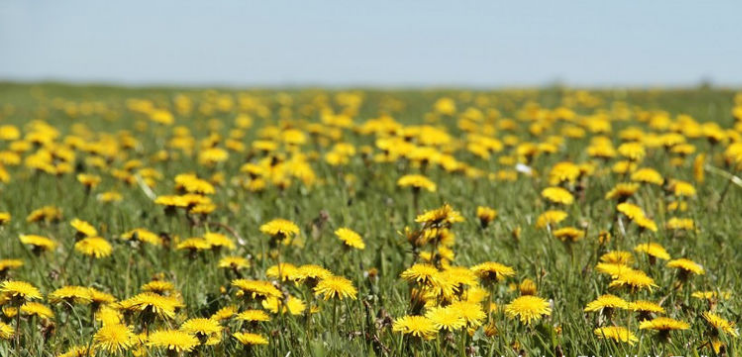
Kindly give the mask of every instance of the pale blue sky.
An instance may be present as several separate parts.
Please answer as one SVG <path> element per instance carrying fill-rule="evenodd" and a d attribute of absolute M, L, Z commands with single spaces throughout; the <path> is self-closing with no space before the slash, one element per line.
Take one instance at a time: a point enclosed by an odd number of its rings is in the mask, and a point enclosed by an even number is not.
<path fill-rule="evenodd" d="M 267 85 L 399 86 L 446 85 L 487 87 L 548 84 L 558 79 L 567 84 L 595 86 L 623 85 L 640 86 L 697 84 L 703 77 L 724 85 L 742 85 L 742 1 L 506 1 L 374 1 L 296 0 L 235 1 L 143 0 L 111 1 L 89 0 L 0 0 L 0 80 L 50 80 L 136 84 L 217 84 L 246 86 Z"/>

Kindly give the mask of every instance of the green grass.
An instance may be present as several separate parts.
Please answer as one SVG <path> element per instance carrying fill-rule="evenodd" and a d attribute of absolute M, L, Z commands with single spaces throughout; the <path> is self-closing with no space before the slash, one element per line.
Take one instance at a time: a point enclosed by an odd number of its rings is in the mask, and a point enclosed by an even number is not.
<path fill-rule="evenodd" d="M 411 247 L 400 232 L 408 227 L 418 227 L 411 191 L 395 186 L 400 176 L 421 171 L 407 162 L 366 164 L 359 152 L 343 167 L 331 167 L 321 157 L 331 148 L 307 142 L 302 152 L 318 151 L 318 160 L 310 159 L 319 183 L 308 187 L 297 181 L 284 191 L 271 186 L 258 195 L 233 184 L 232 179 L 245 176 L 238 169 L 257 156 L 232 152 L 228 161 L 209 168 L 183 154 L 166 162 L 150 163 L 149 156 L 165 147 L 171 128 L 158 128 L 151 122 L 145 131 L 136 131 L 135 123 L 146 118 L 125 108 L 128 98 L 150 98 L 159 106 L 170 105 L 174 95 L 182 92 L 200 104 L 217 94 L 200 89 L 91 87 L 56 84 L 0 84 L 0 125 L 13 124 L 22 129 L 32 120 L 44 120 L 61 132 L 60 143 L 76 124 L 85 124 L 96 136 L 128 130 L 139 143 L 137 149 L 121 150 L 109 166 L 120 169 L 126 160 L 139 159 L 163 175 L 152 189 L 157 195 L 174 194 L 174 176 L 192 171 L 205 179 L 220 171 L 227 179 L 212 197 L 218 208 L 207 220 L 229 226 L 244 240 L 231 255 L 250 256 L 254 264 L 243 275 L 264 280 L 266 271 L 276 260 L 263 258 L 269 239 L 259 231 L 260 225 L 274 218 L 286 218 L 300 225 L 305 245 L 284 247 L 280 260 L 296 265 L 317 264 L 354 281 L 359 299 L 339 302 L 338 324 L 332 324 L 333 301 L 318 301 L 321 311 L 311 317 L 283 315 L 250 330 L 269 336 L 270 345 L 253 349 L 257 356 L 284 356 L 407 355 L 440 355 L 515 356 L 521 349 L 531 356 L 555 356 L 558 348 L 568 356 L 641 354 L 714 355 L 706 345 L 711 333 L 700 314 L 709 309 L 709 303 L 689 296 L 699 290 L 730 291 L 732 296 L 713 307 L 727 320 L 740 321 L 742 238 L 739 231 L 742 188 L 732 184 L 720 205 L 728 179 L 716 171 L 707 172 L 705 183 L 694 182 L 691 156 L 682 167 L 672 167 L 664 149 L 650 150 L 641 167 L 653 167 L 667 177 L 692 182 L 699 193 L 680 216 L 694 219 L 698 230 L 681 234 L 666 231 L 664 221 L 675 214 L 666 211 L 664 191 L 658 186 L 644 186 L 632 199 L 658 223 L 659 231 L 640 233 L 633 224 L 621 235 L 614 219 L 615 202 L 604 200 L 605 193 L 620 180 L 614 173 L 588 178 L 584 197 L 565 209 L 571 216 L 560 226 L 587 227 L 587 236 L 573 246 L 573 255 L 547 231 L 534 226 L 537 216 L 549 207 L 538 194 L 548 185 L 547 172 L 559 161 L 587 162 L 585 148 L 591 138 L 567 140 L 556 154 L 538 156 L 531 165 L 538 173 L 533 177 L 519 175 L 517 181 L 499 181 L 448 173 L 434 164 L 424 172 L 439 187 L 435 193 L 421 192 L 419 210 L 434 209 L 448 202 L 467 219 L 451 228 L 456 236 L 454 265 L 466 267 L 491 260 L 513 267 L 517 276 L 495 287 L 494 301 L 501 308 L 519 295 L 507 286 L 527 278 L 537 281 L 538 295 L 554 302 L 552 315 L 526 327 L 499 311 L 491 315 L 499 334 L 487 338 L 481 328 L 465 340 L 470 349 L 461 350 L 462 331 L 427 342 L 414 341 L 390 330 L 389 319 L 404 316 L 409 310 L 409 287 L 398 275 L 415 262 Z M 207 317 L 223 306 L 241 304 L 228 286 L 233 276 L 216 266 L 220 253 L 207 252 L 192 260 L 184 251 L 148 246 L 134 247 L 117 236 L 139 226 L 181 238 L 196 237 L 206 232 L 206 226 L 190 224 L 182 212 L 170 217 L 136 185 L 125 184 L 106 171 L 84 164 L 88 153 L 77 152 L 76 170 L 101 175 L 102 183 L 89 195 L 73 174 L 54 176 L 33 171 L 23 166 L 5 165 L 11 180 L 1 185 L 0 210 L 11 213 L 13 220 L 0 229 L 0 259 L 21 258 L 26 265 L 10 273 L 12 278 L 30 282 L 46 294 L 64 285 L 89 285 L 124 300 L 159 273 L 174 283 L 188 306 L 173 320 L 156 325 L 175 328 L 188 317 Z M 673 120 L 681 113 L 731 129 L 734 91 L 705 89 L 591 91 L 604 102 L 595 108 L 574 107 L 580 116 L 607 110 L 618 100 L 636 110 L 666 111 Z M 582 311 L 586 304 L 609 291 L 630 300 L 662 301 L 668 315 L 691 324 L 689 331 L 673 332 L 670 343 L 657 342 L 652 331 L 639 331 L 636 315 L 618 311 L 615 324 L 629 327 L 641 340 L 634 346 L 598 339 L 593 333 L 599 315 Z M 653 277 L 659 287 L 634 293 L 608 290 L 609 278 L 593 270 L 601 254 L 608 250 L 628 250 L 649 240 L 661 243 L 673 258 L 686 257 L 704 266 L 706 272 L 675 290 L 676 273 L 661 261 L 654 265 L 637 253 L 635 266 Z M 12 341 L 0 340 L 1 356 L 54 356 L 71 346 L 89 344 L 96 330 L 87 305 L 66 309 L 56 306 L 53 320 L 22 319 L 20 349 Z M 300 128 L 321 118 L 315 109 L 302 113 L 302 107 L 322 95 L 336 112 L 342 109 L 332 98 L 337 92 L 321 90 L 221 90 L 217 93 L 234 98 L 247 95 L 264 104 L 271 114 L 261 117 L 252 109 L 246 109 L 255 122 L 241 141 L 248 144 L 258 138 L 260 128 L 283 123 Z M 385 92 L 368 89 L 354 119 L 356 126 L 378 115 L 392 97 L 406 106 L 390 114 L 402 125 L 422 125 L 437 98 L 448 96 L 456 99 L 459 112 L 477 104 L 455 90 Z M 557 87 L 543 90 L 466 92 L 472 97 L 485 96 L 504 118 L 515 118 L 527 102 L 554 109 L 575 92 Z M 68 223 L 73 217 L 91 222 L 114 247 L 112 256 L 92 262 L 74 250 L 74 230 Z M 223 122 L 219 134 L 226 139 L 239 111 L 233 109 L 205 114 L 176 115 L 176 124 L 188 127 L 197 141 L 207 137 L 210 118 Z M 55 251 L 36 256 L 18 241 L 19 234 L 40 234 L 61 243 Z M 486 161 L 462 149 L 455 151 L 456 159 L 489 173 L 508 168 L 497 162 L 497 156 L 509 155 L 510 148 Z M 47 205 L 60 206 L 65 216 L 60 223 L 44 225 L 25 222 L 31 210 Z M 338 227 L 349 227 L 362 234 L 367 246 L 362 252 L 347 252 L 333 233 Z M 707 166 L 728 172 L 720 158 L 726 144 L 713 147 L 704 139 L 688 139 L 709 156 Z M 199 349 L 202 356 L 230 356 L 243 352 L 226 332 L 220 345 Z M 104 112 L 71 116 L 60 108 L 59 103 L 101 102 Z M 487 230 L 481 229 L 474 213 L 478 205 L 496 208 L 500 215 Z M 559 122 L 537 138 L 527 131 L 529 123 L 518 121 L 519 129 L 513 133 L 525 141 L 540 142 L 566 124 Z M 343 129 L 343 142 L 374 147 L 375 137 Z M 454 118 L 441 117 L 438 122 L 453 138 L 466 139 Z M 634 125 L 649 131 L 645 122 L 613 121 L 611 138 L 617 147 L 619 130 Z M 96 201 L 95 193 L 117 190 L 125 199 L 113 205 Z M 292 115 L 279 119 L 278 92 L 290 94 Z M 284 289 L 307 302 L 314 301 L 308 289 L 284 282 Z M 739 338 L 723 337 L 729 357 L 740 351 Z M 596 238 L 601 229 L 615 233 L 609 245 L 601 247 Z M 326 211 L 329 221 L 313 234 L 312 222 Z M 378 280 L 366 279 L 363 272 L 378 268 Z M 519 240 L 511 238 L 514 227 L 523 229 Z M 15 321 L 0 315 L 0 320 L 14 326 Z M 0 150 L 8 150 L 10 142 L 0 142 Z M 232 333 L 239 327 L 233 322 L 227 326 Z M 232 237 L 232 231 L 211 227 Z M 610 169 L 614 160 L 597 168 Z"/>

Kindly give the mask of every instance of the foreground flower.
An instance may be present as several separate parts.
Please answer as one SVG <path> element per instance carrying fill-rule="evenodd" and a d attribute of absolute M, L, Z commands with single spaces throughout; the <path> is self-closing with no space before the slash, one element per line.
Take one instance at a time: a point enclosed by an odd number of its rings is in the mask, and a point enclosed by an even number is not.
<path fill-rule="evenodd" d="M 464 221 L 464 219 L 459 212 L 455 211 L 450 205 L 444 204 L 443 206 L 437 209 L 426 211 L 422 214 L 416 217 L 415 222 L 424 224 L 427 227 L 449 227 L 451 224 Z"/>
<path fill-rule="evenodd" d="M 41 299 L 41 294 L 39 290 L 32 285 L 26 282 L 20 281 L 4 281 L 0 286 L 0 292 L 13 298 L 22 301 L 24 300 Z"/>
<path fill-rule="evenodd" d="M 471 270 L 482 280 L 487 283 L 490 283 L 502 281 L 507 277 L 511 277 L 515 275 L 514 269 L 508 266 L 495 262 L 485 262 L 471 267 Z"/>
<path fill-rule="evenodd" d="M 438 329 L 432 321 L 426 317 L 422 316 L 405 316 L 394 321 L 392 329 L 396 332 L 400 332 L 406 335 L 411 335 L 418 338 L 426 339 L 430 339 L 434 338 L 438 331 Z"/>
<path fill-rule="evenodd" d="M 263 233 L 274 237 L 278 236 L 282 237 L 290 237 L 296 235 L 300 233 L 298 226 L 292 222 L 284 219 L 275 219 L 265 224 L 261 225 L 260 230 Z"/>
<path fill-rule="evenodd" d="M 629 308 L 629 303 L 625 300 L 617 296 L 608 294 L 599 297 L 595 300 L 587 304 L 587 305 L 584 309 L 585 312 L 593 312 L 597 311 L 606 310 L 623 309 L 624 310 Z"/>
<path fill-rule="evenodd" d="M 209 345 L 213 345 L 220 342 L 222 328 L 218 321 L 206 318 L 193 318 L 184 322 L 180 329 L 185 332 L 195 335 L 202 343 Z"/>
<path fill-rule="evenodd" d="M 354 248 L 361 250 L 365 249 L 365 244 L 362 238 L 359 234 L 352 230 L 347 228 L 341 228 L 337 230 L 336 229 L 335 233 L 341 241 L 343 241 L 346 246 Z"/>
<path fill-rule="evenodd" d="M 151 348 L 159 348 L 178 353 L 185 352 L 189 352 L 195 348 L 199 343 L 198 339 L 191 334 L 183 331 L 175 330 L 159 330 L 150 334 L 148 338 L 147 346 Z"/>
<path fill-rule="evenodd" d="M 686 275 L 692 273 L 698 275 L 703 275 L 705 272 L 702 266 L 688 259 L 682 258 L 669 261 L 667 264 L 668 267 L 673 268 L 680 269 L 681 273 Z"/>
<path fill-rule="evenodd" d="M 480 222 L 481 228 L 487 228 L 490 223 L 497 217 L 497 211 L 489 207 L 478 206 L 476 211 L 476 215 Z"/>
<path fill-rule="evenodd" d="M 113 247 L 104 239 L 99 237 L 89 237 L 81 240 L 75 244 L 75 250 L 85 255 L 96 258 L 101 258 L 106 257 L 111 255 Z"/>
<path fill-rule="evenodd" d="M 611 339 L 617 342 L 623 342 L 633 346 L 638 339 L 631 331 L 624 327 L 612 326 L 594 329 L 594 334 L 600 338 Z"/>
<path fill-rule="evenodd" d="M 549 302 L 542 298 L 534 296 L 521 296 L 505 306 L 505 313 L 512 319 L 518 318 L 522 323 L 529 324 L 539 319 L 543 316 L 551 316 L 551 310 Z"/>
<path fill-rule="evenodd" d="M 717 335 L 719 331 L 734 337 L 739 337 L 739 333 L 735 326 L 734 322 L 731 322 L 723 318 L 719 315 L 711 312 L 704 312 L 703 317 L 706 321 L 715 331 L 712 331 Z"/>
<path fill-rule="evenodd" d="M 10 340 L 14 335 L 14 330 L 11 326 L 6 324 L 2 322 L 0 322 L 0 339 Z"/>
<path fill-rule="evenodd" d="M 658 317 L 654 319 L 642 321 L 639 326 L 639 329 L 644 330 L 654 330 L 659 332 L 658 339 L 665 341 L 669 339 L 669 334 L 671 331 L 682 330 L 686 330 L 690 328 L 689 324 L 685 322 L 666 317 Z"/>
<path fill-rule="evenodd" d="M 110 324 L 102 327 L 95 333 L 94 338 L 96 348 L 102 349 L 112 354 L 117 354 L 125 351 L 131 347 L 133 343 L 134 335 L 130 329 L 126 325 L 120 324 Z"/>
<path fill-rule="evenodd" d="M 314 289 L 315 295 L 319 297 L 322 296 L 324 300 L 328 300 L 332 298 L 336 298 L 342 300 L 345 298 L 356 299 L 357 291 L 350 280 L 343 277 L 331 276 L 320 281 Z"/>
<path fill-rule="evenodd" d="M 434 325 L 438 329 L 443 330 L 454 331 L 463 328 L 466 324 L 466 319 L 465 321 L 459 311 L 460 310 L 450 306 L 444 307 L 435 307 L 428 310 L 425 315 Z"/>
<path fill-rule="evenodd" d="M 436 192 L 436 184 L 431 181 L 426 177 L 421 175 L 406 175 L 397 180 L 397 185 L 401 187 L 411 187 L 414 189 L 419 190 L 424 189 L 430 192 Z"/>
<path fill-rule="evenodd" d="M 264 345 L 268 345 L 268 340 L 263 336 L 258 334 L 241 332 L 237 332 L 232 335 L 237 341 L 243 345 L 248 346 Z"/>

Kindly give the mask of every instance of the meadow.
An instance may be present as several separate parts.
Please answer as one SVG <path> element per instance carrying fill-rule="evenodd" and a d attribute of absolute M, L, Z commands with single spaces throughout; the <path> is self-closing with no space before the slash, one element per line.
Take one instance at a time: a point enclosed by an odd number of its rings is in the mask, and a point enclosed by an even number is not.
<path fill-rule="evenodd" d="M 0 356 L 531 356 L 626 355 L 735 356 L 742 347 L 736 325 L 741 317 L 742 225 L 742 93 L 723 89 L 582 90 L 566 88 L 478 90 L 382 90 L 140 88 L 0 83 Z"/>

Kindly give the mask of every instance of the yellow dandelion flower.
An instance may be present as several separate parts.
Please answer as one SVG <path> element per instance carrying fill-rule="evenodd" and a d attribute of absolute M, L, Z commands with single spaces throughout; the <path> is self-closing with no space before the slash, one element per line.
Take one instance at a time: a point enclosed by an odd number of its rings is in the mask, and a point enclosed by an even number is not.
<path fill-rule="evenodd" d="M 614 288 L 629 287 L 633 290 L 637 290 L 646 289 L 651 291 L 653 287 L 657 287 L 658 286 L 652 278 L 642 271 L 630 269 L 620 271 L 614 278 L 614 279 L 609 285 L 609 287 Z"/>
<path fill-rule="evenodd" d="M 269 343 L 268 339 L 260 334 L 249 333 L 243 332 L 237 332 L 232 335 L 237 341 L 243 345 L 247 346 L 268 345 Z"/>
<path fill-rule="evenodd" d="M 734 337 L 739 337 L 739 333 L 734 323 L 727 320 L 723 318 L 719 315 L 712 312 L 704 312 L 702 316 L 710 326 L 718 331 L 720 331 L 730 335 Z"/>
<path fill-rule="evenodd" d="M 275 219 L 265 224 L 261 225 L 260 230 L 263 233 L 269 235 L 273 237 L 279 236 L 286 237 L 290 237 L 296 235 L 300 233 L 298 226 L 292 222 L 284 219 Z"/>
<path fill-rule="evenodd" d="M 567 190 L 563 188 L 559 187 L 549 187 L 541 191 L 541 196 L 552 203 L 559 204 L 567 205 L 571 205 L 574 201 L 574 196 Z"/>
<path fill-rule="evenodd" d="M 425 339 L 430 339 L 434 338 L 438 331 L 438 329 L 433 321 L 423 316 L 404 316 L 404 317 L 396 319 L 393 324 L 392 329 L 395 332 L 399 332 L 406 335 L 410 335 L 414 337 Z"/>
<path fill-rule="evenodd" d="M 92 296 L 90 288 L 79 286 L 65 286 L 49 294 L 48 299 L 50 303 L 55 304 L 63 303 L 64 302 L 72 304 L 72 303 L 87 304 L 92 303 Z"/>
<path fill-rule="evenodd" d="M 630 264 L 634 262 L 634 257 L 630 252 L 624 251 L 611 251 L 604 254 L 600 257 L 600 260 L 605 263 L 614 264 L 621 264 L 626 265 Z"/>
<path fill-rule="evenodd" d="M 37 235 L 29 235 L 21 234 L 19 237 L 21 243 L 32 246 L 35 251 L 46 251 L 53 250 L 57 245 L 57 243 L 49 238 Z"/>
<path fill-rule="evenodd" d="M 658 317 L 654 319 L 642 321 L 639 326 L 639 329 L 643 330 L 647 329 L 652 330 L 662 331 L 681 330 L 686 330 L 690 328 L 689 324 L 685 322 L 666 317 Z"/>
<path fill-rule="evenodd" d="M 412 266 L 401 273 L 400 277 L 406 281 L 411 284 L 415 283 L 424 286 L 433 286 L 438 282 L 439 278 L 439 273 L 438 269 L 434 266 L 430 264 L 419 264 L 419 263 Z"/>
<path fill-rule="evenodd" d="M 411 187 L 418 190 L 422 189 L 426 190 L 430 192 L 435 192 L 437 187 L 435 183 L 434 183 L 426 177 L 422 175 L 405 175 L 400 178 L 397 182 L 398 187 Z"/>
<path fill-rule="evenodd" d="M 545 228 L 548 226 L 557 224 L 565 220 L 569 215 L 565 212 L 560 210 L 548 210 L 540 215 L 537 219 L 536 223 L 536 227 L 541 228 Z"/>
<path fill-rule="evenodd" d="M 617 342 L 622 342 L 627 343 L 632 346 L 638 341 L 638 338 L 628 329 L 624 327 L 614 326 L 610 326 L 608 327 L 596 328 L 593 333 L 598 337 L 604 339 L 611 339 Z"/>
<path fill-rule="evenodd" d="M 176 352 L 176 353 L 189 352 L 199 345 L 199 342 L 197 338 L 191 334 L 183 331 L 175 330 L 158 330 L 150 334 L 148 338 L 147 346 L 151 348 L 158 348 Z"/>
<path fill-rule="evenodd" d="M 437 329 L 442 330 L 453 331 L 458 330 L 466 326 L 466 322 L 460 314 L 458 309 L 450 307 L 450 305 L 446 307 L 434 307 L 430 309 L 425 313 L 425 317 L 429 319 Z"/>
<path fill-rule="evenodd" d="M 668 252 L 659 244 L 655 243 L 644 243 L 636 246 L 634 249 L 635 252 L 644 253 L 652 257 L 664 260 L 669 260 L 670 256 Z"/>
<path fill-rule="evenodd" d="M 2 322 L 0 322 L 0 340 L 4 339 L 5 340 L 9 340 L 13 338 L 15 331 L 11 326 Z"/>
<path fill-rule="evenodd" d="M 515 272 L 513 268 L 496 262 L 485 262 L 471 267 L 471 270 L 475 273 L 477 277 L 486 282 L 503 281 L 505 278 L 514 276 Z"/>
<path fill-rule="evenodd" d="M 575 242 L 583 238 L 585 234 L 585 231 L 572 227 L 564 227 L 553 231 L 553 236 L 563 242 Z"/>
<path fill-rule="evenodd" d="M 27 300 L 40 299 L 42 298 L 41 294 L 39 290 L 29 283 L 22 281 L 16 281 L 8 280 L 10 281 L 5 281 L 0 284 L 0 293 L 4 294 L 12 298 L 23 300 Z"/>
<path fill-rule="evenodd" d="M 697 275 L 701 275 L 705 274 L 704 268 L 700 265 L 688 259 L 682 258 L 678 259 L 672 260 L 667 263 L 667 267 L 679 269 L 686 273 L 692 273 Z"/>
<path fill-rule="evenodd" d="M 75 244 L 75 250 L 85 255 L 96 258 L 101 258 L 106 257 L 111 255 L 113 249 L 109 242 L 103 238 L 97 237 L 89 237 L 81 240 Z"/>
<path fill-rule="evenodd" d="M 314 290 L 316 296 L 322 296 L 324 300 L 328 300 L 332 298 L 336 298 L 342 300 L 345 298 L 356 299 L 357 291 L 350 280 L 342 277 L 332 276 L 321 280 L 313 290 Z"/>
<path fill-rule="evenodd" d="M 54 314 L 50 308 L 40 303 L 34 302 L 25 302 L 20 308 L 20 312 L 25 315 L 33 316 L 34 315 L 39 317 L 43 319 L 49 319 L 54 317 Z"/>
<path fill-rule="evenodd" d="M 253 280 L 242 279 L 232 280 L 231 285 L 238 288 L 245 294 L 249 294 L 253 299 L 260 298 L 274 297 L 278 298 L 282 296 L 282 292 L 274 286 L 270 282 Z"/>
<path fill-rule="evenodd" d="M 629 308 L 629 303 L 623 299 L 617 296 L 608 294 L 599 297 L 595 300 L 587 304 L 584 310 L 586 312 L 591 312 L 600 311 L 606 309 L 620 309 L 624 310 Z"/>
<path fill-rule="evenodd" d="M 538 320 L 543 316 L 551 316 L 551 308 L 549 302 L 542 298 L 535 296 L 521 296 L 512 301 L 511 303 L 505 306 L 505 313 L 512 319 L 518 318 L 523 324 L 530 324 Z"/>
<path fill-rule="evenodd" d="M 498 213 L 495 209 L 488 207 L 478 206 L 476 210 L 476 215 L 480 222 L 481 228 L 486 228 L 489 224 L 491 222 L 496 218 Z"/>
<path fill-rule="evenodd" d="M 106 351 L 112 354 L 116 354 L 121 353 L 129 349 L 134 344 L 134 334 L 126 325 L 120 324 L 107 324 L 100 328 L 95 334 L 93 338 L 95 342 L 95 347 Z"/>
<path fill-rule="evenodd" d="M 77 232 L 83 236 L 94 237 L 98 235 L 98 230 L 89 223 L 85 221 L 75 218 L 69 223 Z"/>
<path fill-rule="evenodd" d="M 464 219 L 459 212 L 454 210 L 450 205 L 444 204 L 443 206 L 437 209 L 426 211 L 422 214 L 416 217 L 415 221 L 429 227 L 440 227 L 449 226 L 454 223 L 463 222 Z"/>
<path fill-rule="evenodd" d="M 359 234 L 348 228 L 340 228 L 335 231 L 336 236 L 347 246 L 361 250 L 365 249 L 365 244 L 363 240 Z"/>

